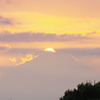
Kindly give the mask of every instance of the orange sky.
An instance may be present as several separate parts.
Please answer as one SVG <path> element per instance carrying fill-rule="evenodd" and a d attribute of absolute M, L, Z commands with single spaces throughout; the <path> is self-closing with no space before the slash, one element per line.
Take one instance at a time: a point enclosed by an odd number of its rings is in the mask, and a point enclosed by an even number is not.
<path fill-rule="evenodd" d="M 93 1 L 95 0 L 88 1 L 84 0 L 84 1 L 77 0 L 71 1 L 73 0 L 39 0 L 35 1 L 31 0 L 22 0 L 1 0 L 1 4 L 0 8 L 1 16 L 5 18 L 9 18 L 13 25 L 3 25 L 1 26 L 1 30 L 7 30 L 13 32 L 20 32 L 31 31 L 35 32 L 54 33 L 59 34 L 72 33 L 70 34 L 77 33 L 83 33 L 81 34 L 91 31 L 100 31 L 100 27 L 99 26 L 100 20 L 99 5 L 100 1 L 98 0 Z"/>
<path fill-rule="evenodd" d="M 63 94 L 66 88 L 71 88 L 75 86 L 81 82 L 85 82 L 86 80 L 90 80 L 94 81 L 95 80 L 99 81 L 100 77 L 100 19 L 100 0 L 0 0 L 0 94 L 1 92 L 0 100 L 54 100 L 58 100 Z M 47 52 L 48 48 L 55 51 Z"/>
<path fill-rule="evenodd" d="M 88 1 L 84 0 L 85 1 L 79 0 L 30 0 L 1 0 L 0 3 L 0 36 L 1 40 L 0 41 L 1 45 L 0 46 L 1 48 L 5 48 L 8 50 L 4 51 L 0 51 L 6 55 L 7 54 L 3 52 L 6 52 L 12 49 L 36 49 L 43 50 L 48 47 L 55 48 L 53 49 L 82 48 L 99 48 L 100 46 L 100 12 L 99 14 L 100 9 L 99 5 L 100 1 L 98 0 L 93 1 L 95 0 Z M 17 57 L 17 54 L 16 57 L 14 55 L 13 59 Z M 13 54 L 9 54 L 7 55 L 11 55 Z"/>
<path fill-rule="evenodd" d="M 100 9 L 99 5 L 100 1 L 98 0 L 93 1 L 95 0 L 88 1 L 84 0 L 84 1 L 77 0 L 71 1 L 73 0 L 39 0 L 35 1 L 31 0 L 1 0 L 0 17 L 1 15 L 0 21 L 1 19 L 0 26 L 0 30 L 2 34 L 5 34 L 7 31 L 13 34 L 29 32 L 30 33 L 31 31 L 33 35 L 34 33 L 59 34 L 79 34 L 87 36 L 88 33 L 91 33 L 91 36 L 90 35 L 88 36 L 93 38 L 93 39 L 85 41 L 81 40 L 84 42 L 83 44 L 86 44 L 86 47 L 100 47 L 99 43 L 100 29 L 100 16 L 99 9 Z M 82 47 L 81 43 L 76 43 L 78 42 L 74 41 L 75 45 L 71 46 L 70 44 L 74 42 L 72 41 L 65 43 L 70 45 L 64 46 L 65 42 L 60 44 L 59 43 L 59 48 L 65 48 L 69 47 L 73 48 L 77 47 L 78 44 L 80 48 L 81 47 Z M 52 44 L 52 42 L 48 44 L 48 41 L 44 41 L 47 43 L 43 43 L 46 45 L 46 44 L 51 46 Z M 14 47 L 14 43 L 5 43 L 10 45 L 13 47 Z M 92 35 L 95 31 L 97 36 L 96 38 L 94 34 Z M 58 44 L 58 42 L 56 46 L 56 41 L 55 44 L 55 49 Z M 43 46 L 42 48 L 46 47 L 43 44 Z M 98 37 L 98 41 L 96 43 L 96 41 Z M 93 45 L 90 46 L 91 42 Z M 25 45 L 21 43 L 19 43 L 22 45 Z M 84 45 L 82 46 L 85 47 Z"/>

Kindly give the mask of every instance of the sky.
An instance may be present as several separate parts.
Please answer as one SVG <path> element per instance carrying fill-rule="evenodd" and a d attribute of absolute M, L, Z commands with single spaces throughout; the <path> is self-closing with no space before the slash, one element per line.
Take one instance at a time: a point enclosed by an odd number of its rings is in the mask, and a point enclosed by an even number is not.
<path fill-rule="evenodd" d="M 65 91 L 69 89 L 77 88 L 77 84 L 88 81 L 94 82 L 94 79 L 97 83 L 99 81 L 100 71 L 100 4 L 100 0 L 59 0 L 0 0 L 0 94 L 2 94 L 0 97 L 1 100 L 42 100 L 40 99 L 47 100 L 59 100 L 59 98 L 63 96 Z M 46 48 L 51 48 L 50 50 Z"/>

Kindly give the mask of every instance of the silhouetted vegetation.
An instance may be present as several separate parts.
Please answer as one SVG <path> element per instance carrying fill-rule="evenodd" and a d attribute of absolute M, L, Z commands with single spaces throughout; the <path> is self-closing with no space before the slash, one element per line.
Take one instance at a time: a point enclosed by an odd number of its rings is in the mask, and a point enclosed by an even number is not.
<path fill-rule="evenodd" d="M 69 89 L 65 92 L 64 96 L 59 99 L 62 100 L 100 100 L 100 82 L 97 83 L 93 85 L 89 82 L 90 83 L 84 83 L 86 84 L 82 83 L 77 86 L 77 89 L 69 90 Z"/>

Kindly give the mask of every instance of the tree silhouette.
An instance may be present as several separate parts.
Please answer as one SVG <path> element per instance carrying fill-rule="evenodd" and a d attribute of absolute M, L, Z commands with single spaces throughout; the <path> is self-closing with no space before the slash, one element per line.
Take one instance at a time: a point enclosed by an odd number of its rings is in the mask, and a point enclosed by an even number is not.
<path fill-rule="evenodd" d="M 84 83 L 86 84 L 82 83 L 78 85 L 77 84 L 77 89 L 69 90 L 69 89 L 65 92 L 64 96 L 59 99 L 62 100 L 100 100 L 100 82 L 97 83 L 93 85 L 89 82 L 90 83 Z"/>

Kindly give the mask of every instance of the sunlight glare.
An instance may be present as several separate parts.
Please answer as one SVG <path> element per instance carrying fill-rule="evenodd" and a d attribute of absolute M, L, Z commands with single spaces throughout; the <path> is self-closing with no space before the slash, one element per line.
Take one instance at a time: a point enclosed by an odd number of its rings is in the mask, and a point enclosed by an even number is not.
<path fill-rule="evenodd" d="M 47 48 L 43 51 L 48 51 L 53 53 L 57 52 L 52 48 Z"/>

